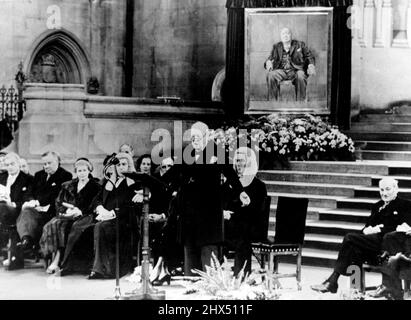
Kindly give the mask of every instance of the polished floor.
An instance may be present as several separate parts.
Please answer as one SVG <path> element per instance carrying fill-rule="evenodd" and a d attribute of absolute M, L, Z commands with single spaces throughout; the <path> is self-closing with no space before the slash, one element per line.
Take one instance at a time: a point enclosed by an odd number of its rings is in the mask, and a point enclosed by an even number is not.
<path fill-rule="evenodd" d="M 44 269 L 41 264 L 30 264 L 25 269 L 14 271 L 8 271 L 0 266 L 0 300 L 101 300 L 113 298 L 116 286 L 115 280 L 88 280 L 84 275 L 72 275 L 61 277 L 46 274 Z M 324 294 L 316 293 L 310 289 L 310 285 L 322 282 L 329 274 L 331 270 L 326 268 L 302 266 L 302 290 L 297 292 L 295 279 L 292 278 L 280 280 L 283 289 L 279 291 L 281 300 L 338 300 L 347 299 L 349 291 L 349 279 L 346 277 L 341 277 L 339 283 L 339 291 L 335 294 L 328 293 Z M 185 281 L 181 280 L 173 280 L 170 285 L 165 285 L 157 288 L 165 291 L 166 300 L 194 300 L 207 299 L 208 297 L 195 294 L 185 294 L 190 285 Z M 136 289 L 138 285 L 129 281 L 129 276 L 125 276 L 120 281 L 120 286 L 121 294 L 123 295 Z M 367 273 L 367 286 L 378 285 L 381 280 L 381 275 L 373 273 Z M 281 264 L 280 271 L 286 273 L 294 271 L 294 266 L 287 264 Z"/>

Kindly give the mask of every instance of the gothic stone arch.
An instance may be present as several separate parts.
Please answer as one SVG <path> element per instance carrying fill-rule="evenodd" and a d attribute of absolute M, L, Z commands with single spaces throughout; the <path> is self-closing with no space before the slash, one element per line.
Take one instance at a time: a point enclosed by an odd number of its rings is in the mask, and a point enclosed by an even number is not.
<path fill-rule="evenodd" d="M 90 60 L 86 52 L 79 39 L 73 34 L 65 30 L 54 30 L 43 33 L 34 43 L 30 51 L 30 55 L 25 64 L 26 75 L 28 73 L 30 82 L 83 84 L 86 85 L 87 81 L 91 74 Z"/>

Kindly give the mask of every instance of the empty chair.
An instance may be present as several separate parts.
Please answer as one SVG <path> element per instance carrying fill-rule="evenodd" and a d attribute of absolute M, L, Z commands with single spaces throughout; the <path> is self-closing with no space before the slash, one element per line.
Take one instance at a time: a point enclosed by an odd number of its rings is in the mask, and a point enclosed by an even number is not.
<path fill-rule="evenodd" d="M 268 241 L 253 243 L 252 246 L 253 252 L 263 269 L 265 266 L 265 260 L 268 260 L 268 270 L 271 270 L 271 262 L 273 262 L 273 276 L 275 279 L 289 277 L 296 277 L 298 290 L 301 290 L 301 271 L 302 249 L 304 238 L 308 203 L 308 199 L 303 198 L 279 197 L 277 206 L 276 217 L 275 237 L 273 243 Z M 285 256 L 287 255 L 296 256 L 296 272 L 289 274 L 282 274 L 278 273 L 278 256 Z"/>

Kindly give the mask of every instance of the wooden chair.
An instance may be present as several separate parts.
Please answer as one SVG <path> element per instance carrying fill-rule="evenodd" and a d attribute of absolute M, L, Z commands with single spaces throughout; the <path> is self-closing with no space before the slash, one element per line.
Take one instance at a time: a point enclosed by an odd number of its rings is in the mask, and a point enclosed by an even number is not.
<path fill-rule="evenodd" d="M 254 256 L 259 256 L 258 260 L 260 264 L 261 268 L 265 268 L 266 259 L 268 263 L 268 270 L 271 271 L 271 264 L 273 264 L 273 279 L 292 277 L 296 277 L 298 290 L 301 290 L 301 272 L 302 250 L 305 232 L 306 219 L 308 204 L 308 199 L 304 198 L 279 197 L 277 207 L 276 217 L 275 238 L 273 243 L 268 241 L 252 243 L 252 248 Z M 282 274 L 278 273 L 279 256 L 290 256 L 296 256 L 296 273 Z M 268 231 L 268 222 L 267 224 L 267 233 Z"/>

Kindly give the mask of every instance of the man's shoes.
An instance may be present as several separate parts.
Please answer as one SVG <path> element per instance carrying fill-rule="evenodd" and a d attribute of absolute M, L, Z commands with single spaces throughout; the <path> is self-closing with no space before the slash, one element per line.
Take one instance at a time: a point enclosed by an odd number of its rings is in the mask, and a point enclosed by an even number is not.
<path fill-rule="evenodd" d="M 99 279 L 103 279 L 105 278 L 102 274 L 95 272 L 91 272 L 88 277 L 89 280 Z"/>
<path fill-rule="evenodd" d="M 24 269 L 24 260 L 20 259 L 15 258 L 17 257 L 12 256 L 11 261 L 8 261 L 7 270 L 10 271 L 21 269 Z"/>
<path fill-rule="evenodd" d="M 24 250 L 24 251 L 28 250 L 32 250 L 34 247 L 34 246 L 30 237 L 28 236 L 24 236 L 22 239 L 22 241 L 17 243 L 17 246 Z"/>
<path fill-rule="evenodd" d="M 325 280 L 322 284 L 316 285 L 312 285 L 311 288 L 312 290 L 323 293 L 327 293 L 328 292 L 333 293 L 337 293 L 338 288 L 338 284 L 337 283 L 333 283 L 329 281 Z"/>
<path fill-rule="evenodd" d="M 382 298 L 382 297 L 386 298 L 390 300 L 392 300 L 392 295 L 390 290 L 385 286 L 384 285 L 380 285 L 374 292 L 369 294 L 371 296 L 369 297 L 378 298 Z"/>
<path fill-rule="evenodd" d="M 66 269 L 60 269 L 60 270 L 56 272 L 56 275 L 61 277 L 71 274 L 71 271 L 69 269 L 65 268 Z"/>
<path fill-rule="evenodd" d="M 4 267 L 9 267 L 10 263 L 9 259 L 7 259 L 2 262 L 2 263 Z"/>

